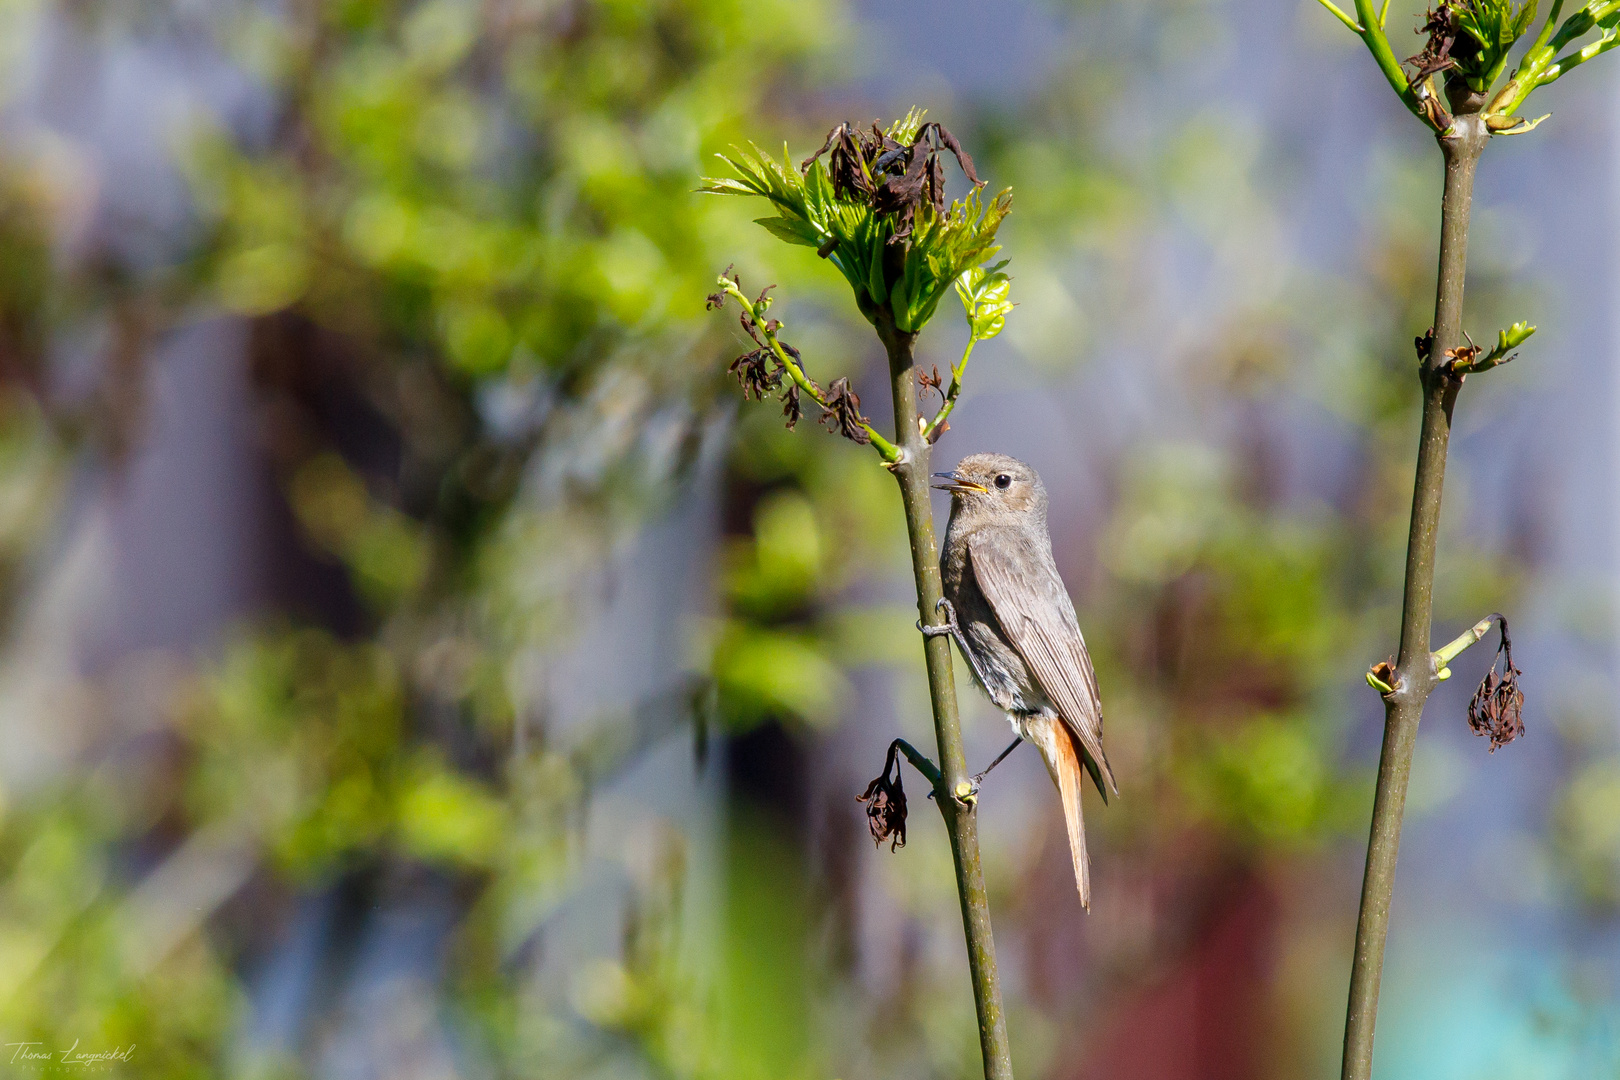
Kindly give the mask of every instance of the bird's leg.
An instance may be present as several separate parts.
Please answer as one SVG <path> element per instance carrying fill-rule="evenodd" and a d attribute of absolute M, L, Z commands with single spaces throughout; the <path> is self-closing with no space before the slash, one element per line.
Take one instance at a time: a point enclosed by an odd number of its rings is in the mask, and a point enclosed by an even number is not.
<path fill-rule="evenodd" d="M 942 597 L 936 604 L 936 609 L 944 612 L 948 622 L 941 626 L 924 626 L 919 618 L 917 625 L 918 630 L 926 637 L 930 638 L 947 634 L 955 641 L 964 658 L 968 661 L 981 686 L 989 685 L 986 681 L 973 651 L 969 648 L 963 632 L 958 622 L 954 607 L 948 599 Z"/>
<path fill-rule="evenodd" d="M 989 685 L 979 667 L 975 653 L 969 648 L 952 604 L 948 599 L 941 597 L 935 609 L 943 612 L 948 622 L 941 626 L 926 626 L 918 619 L 917 628 L 927 638 L 948 634 L 955 641 L 960 652 L 968 662 L 981 686 Z M 976 794 L 983 779 L 1023 741 L 1021 736 L 1009 746 L 982 772 L 971 778 L 972 793 Z"/>
<path fill-rule="evenodd" d="M 970 779 L 975 793 L 987 775 L 1023 742 L 1022 735 L 1016 739 L 994 759 L 986 769 Z"/>

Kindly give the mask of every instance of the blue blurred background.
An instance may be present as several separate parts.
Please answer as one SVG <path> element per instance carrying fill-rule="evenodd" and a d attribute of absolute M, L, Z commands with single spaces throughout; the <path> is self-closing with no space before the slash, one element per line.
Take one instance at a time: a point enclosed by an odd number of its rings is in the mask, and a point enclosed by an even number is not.
<path fill-rule="evenodd" d="M 947 843 L 916 782 L 909 845 L 873 850 L 856 801 L 896 735 L 927 744 L 930 722 L 898 499 L 868 455 L 740 397 L 724 370 L 744 339 L 702 300 L 726 264 L 776 295 L 813 376 L 848 374 L 881 416 L 883 357 L 827 265 L 753 227 L 747 205 L 693 193 L 721 149 L 749 138 L 805 157 L 832 124 L 929 109 L 1015 199 L 1003 236 L 1017 307 L 1001 337 L 981 347 L 937 461 L 998 449 L 1033 463 L 1051 490 L 1054 547 L 1096 660 L 1121 798 L 1090 810 L 1096 898 L 1088 916 L 1075 898 L 1055 793 L 1034 754 L 1014 754 L 985 787 L 980 820 L 1017 1071 L 1023 1077 L 1193 1080 L 1334 1074 L 1382 711 L 1361 673 L 1393 651 L 1417 420 L 1412 338 L 1430 323 L 1441 165 L 1351 34 L 1308 0 L 882 0 L 139 0 L 0 0 L 0 797 L 0 1042 L 121 1055 L 104 1068 L 134 1077 L 973 1077 L 980 1066 Z M 1466 324 L 1479 342 L 1516 318 L 1542 327 L 1515 363 L 1467 385 L 1456 417 L 1435 610 L 1442 641 L 1494 609 L 1513 620 L 1529 736 L 1491 755 L 1463 717 L 1489 649 L 1468 652 L 1430 705 L 1417 750 L 1380 1013 L 1377 1073 L 1388 1080 L 1620 1077 L 1620 742 L 1615 721 L 1617 146 L 1610 67 L 1597 63 L 1540 94 L 1553 117 L 1530 137 L 1496 140 L 1479 171 Z M 1005 744 L 1005 722 L 963 682 L 971 762 Z M 966 331 L 945 308 L 921 343 L 924 365 L 954 360 Z M 1389 21 L 1401 55 L 1421 14 L 1395 6 Z"/>

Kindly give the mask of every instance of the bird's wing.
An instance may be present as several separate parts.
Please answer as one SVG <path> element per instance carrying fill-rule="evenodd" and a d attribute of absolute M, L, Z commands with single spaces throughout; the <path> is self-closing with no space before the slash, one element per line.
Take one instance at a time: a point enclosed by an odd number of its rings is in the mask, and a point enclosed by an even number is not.
<path fill-rule="evenodd" d="M 982 554 L 983 536 L 969 540 L 968 549 L 972 574 L 1007 636 L 1043 690 L 1076 735 L 1087 758 L 1086 764 L 1106 801 L 1109 787 L 1117 794 L 1117 787 L 1103 751 L 1101 708 L 1095 673 L 1070 599 L 1059 576 L 1049 548 L 1019 530 L 998 531 L 994 555 Z"/>

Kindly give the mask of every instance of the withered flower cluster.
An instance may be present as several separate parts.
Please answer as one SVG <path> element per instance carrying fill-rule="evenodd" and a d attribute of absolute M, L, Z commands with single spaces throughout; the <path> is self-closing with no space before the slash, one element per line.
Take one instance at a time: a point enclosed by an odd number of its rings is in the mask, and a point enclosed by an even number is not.
<path fill-rule="evenodd" d="M 1500 626 L 1499 648 L 1485 677 L 1470 701 L 1468 712 L 1469 725 L 1475 734 L 1489 737 L 1491 752 L 1523 735 L 1525 731 L 1522 716 L 1524 696 L 1517 681 L 1522 673 L 1512 662 L 1510 639 L 1505 617 L 1495 614 Z"/>
<path fill-rule="evenodd" d="M 944 387 L 944 381 L 939 374 L 937 365 L 932 365 L 932 372 L 925 372 L 918 368 L 917 376 L 920 388 L 923 393 L 933 392 L 939 396 L 942 403 L 946 398 Z"/>
<path fill-rule="evenodd" d="M 866 429 L 869 420 L 861 413 L 859 396 L 850 386 L 847 378 L 839 378 L 825 391 L 804 373 L 801 353 L 798 349 L 775 336 L 782 323 L 772 318 L 761 327 L 751 310 L 744 306 L 739 316 L 740 325 L 757 347 L 740 355 L 729 366 L 727 371 L 736 376 L 746 399 L 762 400 L 769 395 L 780 392 L 786 426 L 791 431 L 803 416 L 800 385 L 791 375 L 772 345 L 773 340 L 797 365 L 812 397 L 822 409 L 820 423 L 858 444 L 865 445 L 871 441 Z M 718 291 L 707 296 L 707 309 L 714 310 L 723 307 L 727 299 L 726 292 Z M 775 284 L 765 287 L 754 302 L 755 309 L 762 308 Z M 726 275 L 740 288 L 740 279 L 729 266 Z"/>
<path fill-rule="evenodd" d="M 1405 62 L 1416 67 L 1411 83 L 1425 117 L 1438 132 L 1450 128 L 1453 118 L 1438 96 L 1430 91 L 1429 81 L 1432 76 L 1454 69 L 1471 71 L 1477 68 L 1482 50 L 1480 42 L 1468 33 L 1456 8 L 1443 0 L 1438 6 L 1427 11 L 1425 23 L 1417 31 L 1428 36 L 1424 48 Z"/>
<path fill-rule="evenodd" d="M 905 845 L 907 808 L 898 758 L 899 741 L 890 746 L 882 774 L 871 782 L 863 795 L 857 796 L 857 800 L 865 805 L 870 832 L 878 846 L 886 840 L 891 840 L 891 852 Z"/>
<path fill-rule="evenodd" d="M 1416 67 L 1411 83 L 1419 86 L 1432 76 L 1457 66 L 1458 62 L 1479 51 L 1479 45 L 1465 32 L 1450 3 L 1444 2 L 1426 12 L 1426 21 L 1416 32 L 1428 35 L 1424 48 L 1405 62 Z"/>
<path fill-rule="evenodd" d="M 860 398 L 850 386 L 847 377 L 841 377 L 833 382 L 826 392 L 825 399 L 821 402 L 824 411 L 820 422 L 857 444 L 866 445 L 870 440 L 864 428 L 868 421 L 860 412 Z"/>
<path fill-rule="evenodd" d="M 786 369 L 767 342 L 751 312 L 745 308 L 740 314 L 740 325 L 758 347 L 737 357 L 728 367 L 728 372 L 737 377 L 746 399 L 762 400 L 768 395 L 781 390 L 787 427 L 791 431 L 802 416 L 798 386 L 789 379 L 783 391 Z M 706 307 L 711 310 L 722 308 L 728 296 L 723 292 L 719 291 L 706 296 Z M 775 285 L 765 287 L 759 295 L 755 305 L 762 304 Z M 768 320 L 765 329 L 773 335 L 780 324 L 775 320 Z M 795 348 L 779 342 L 797 361 L 799 354 Z M 728 266 L 727 275 L 740 286 L 740 280 Z"/>
<path fill-rule="evenodd" d="M 888 136 L 875 121 L 868 132 L 842 122 L 830 131 L 823 146 L 800 164 L 804 173 L 822 154 L 828 154 L 828 170 L 837 197 L 867 204 L 880 214 L 895 214 L 897 227 L 891 243 L 902 240 L 911 233 L 916 211 L 926 201 L 941 215 L 946 207 L 944 169 L 939 157 L 944 150 L 951 152 L 974 187 L 983 187 L 970 157 L 950 131 L 937 122 L 923 123 L 909 147 Z"/>

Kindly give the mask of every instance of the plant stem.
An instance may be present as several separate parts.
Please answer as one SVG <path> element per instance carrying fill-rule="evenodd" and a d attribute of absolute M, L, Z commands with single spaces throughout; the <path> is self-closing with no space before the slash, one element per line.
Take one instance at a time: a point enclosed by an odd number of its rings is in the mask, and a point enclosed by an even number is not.
<path fill-rule="evenodd" d="M 1424 118 L 1417 96 L 1385 35 L 1383 19 L 1374 11 L 1373 0 L 1354 0 L 1357 21 L 1347 20 L 1362 38 L 1391 87 L 1413 113 Z M 1338 13 L 1341 19 L 1347 19 L 1342 13 Z"/>
<path fill-rule="evenodd" d="M 1472 189 L 1476 165 L 1489 135 L 1479 111 L 1484 95 L 1453 102 L 1456 111 L 1450 132 L 1438 139 L 1446 163 L 1433 344 L 1420 368 L 1423 408 L 1406 566 L 1400 649 L 1390 692 L 1385 694 L 1386 719 L 1362 893 L 1348 1002 L 1342 1080 L 1370 1080 L 1380 979 L 1411 758 L 1423 706 L 1437 680 L 1429 646 L 1436 545 L 1451 415 L 1461 381 L 1441 370 L 1446 351 L 1462 344 L 1461 322 Z"/>
<path fill-rule="evenodd" d="M 956 698 L 950 642 L 945 635 L 924 638 L 925 657 L 939 754 L 940 781 L 936 800 L 950 836 L 978 1019 L 985 1080 L 1012 1080 L 1011 1057 L 998 980 L 988 903 L 978 844 L 975 807 L 954 795 L 967 777 Z M 930 447 L 920 430 L 913 352 L 915 334 L 898 330 L 886 314 L 880 317 L 878 332 L 888 352 L 893 398 L 896 442 L 901 448 L 900 461 L 890 466 L 899 483 L 904 504 L 920 616 L 925 625 L 938 625 L 942 619 L 936 608 L 942 592 L 930 501 L 929 474 Z"/>
<path fill-rule="evenodd" d="M 1494 613 L 1480 621 L 1433 654 L 1433 665 L 1437 673 L 1437 678 L 1442 676 L 1450 661 L 1483 638 L 1497 621 L 1505 618 L 1498 613 Z"/>
<path fill-rule="evenodd" d="M 960 393 L 967 363 L 976 344 L 979 339 L 971 334 L 959 363 L 952 366 L 952 380 L 945 393 L 943 404 L 933 420 L 928 423 L 924 431 L 924 440 L 931 444 L 947 426 L 947 420 L 955 406 Z"/>
<path fill-rule="evenodd" d="M 933 762 L 903 739 L 895 739 L 892 746 L 901 752 L 912 765 L 929 783 L 936 799 L 944 797 L 946 793 L 942 785 L 942 775 Z"/>

